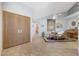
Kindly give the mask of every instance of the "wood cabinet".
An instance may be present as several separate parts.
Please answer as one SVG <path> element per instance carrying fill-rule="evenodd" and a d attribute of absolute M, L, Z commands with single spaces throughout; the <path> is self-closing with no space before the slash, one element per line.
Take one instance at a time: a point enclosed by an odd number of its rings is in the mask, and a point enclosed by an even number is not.
<path fill-rule="evenodd" d="M 7 48 L 18 45 L 25 43 L 30 41 L 30 18 L 28 17 L 16 14 L 4 11 L 3 12 L 3 29 L 4 29 L 3 33 L 4 31 L 3 36 L 3 48 Z"/>
<path fill-rule="evenodd" d="M 64 35 L 70 38 L 72 38 L 72 40 L 77 40 L 78 38 L 78 28 L 74 29 L 69 29 L 64 32 Z"/>

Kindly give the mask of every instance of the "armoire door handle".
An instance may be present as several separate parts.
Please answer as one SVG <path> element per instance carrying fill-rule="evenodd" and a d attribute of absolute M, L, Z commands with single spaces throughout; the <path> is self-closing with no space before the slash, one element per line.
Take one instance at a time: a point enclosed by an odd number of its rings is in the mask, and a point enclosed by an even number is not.
<path fill-rule="evenodd" d="M 18 29 L 18 33 L 22 33 L 22 29 Z"/>

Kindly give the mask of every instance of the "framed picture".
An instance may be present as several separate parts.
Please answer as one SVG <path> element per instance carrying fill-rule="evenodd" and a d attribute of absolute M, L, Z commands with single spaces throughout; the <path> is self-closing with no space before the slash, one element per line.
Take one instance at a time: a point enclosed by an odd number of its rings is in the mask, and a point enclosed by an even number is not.
<path fill-rule="evenodd" d="M 76 24 L 75 20 L 74 22 L 73 20 L 71 24 L 73 25 L 71 26 L 73 26 L 77 25 Z"/>
<path fill-rule="evenodd" d="M 57 23 L 56 26 L 56 28 L 62 28 L 64 26 L 60 23 Z"/>

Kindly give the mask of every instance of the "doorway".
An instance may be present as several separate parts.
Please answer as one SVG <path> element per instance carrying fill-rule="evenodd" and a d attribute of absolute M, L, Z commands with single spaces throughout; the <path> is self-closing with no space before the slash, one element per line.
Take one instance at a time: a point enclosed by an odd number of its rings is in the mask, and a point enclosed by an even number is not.
<path fill-rule="evenodd" d="M 36 24 L 35 29 L 36 34 L 40 33 L 39 32 L 39 24 Z"/>

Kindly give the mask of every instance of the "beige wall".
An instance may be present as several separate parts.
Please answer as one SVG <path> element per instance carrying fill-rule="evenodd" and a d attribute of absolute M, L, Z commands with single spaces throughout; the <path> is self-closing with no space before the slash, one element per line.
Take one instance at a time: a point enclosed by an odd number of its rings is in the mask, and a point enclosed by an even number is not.
<path fill-rule="evenodd" d="M 1 2 L 0 3 L 0 53 L 2 49 L 2 13 Z"/>

